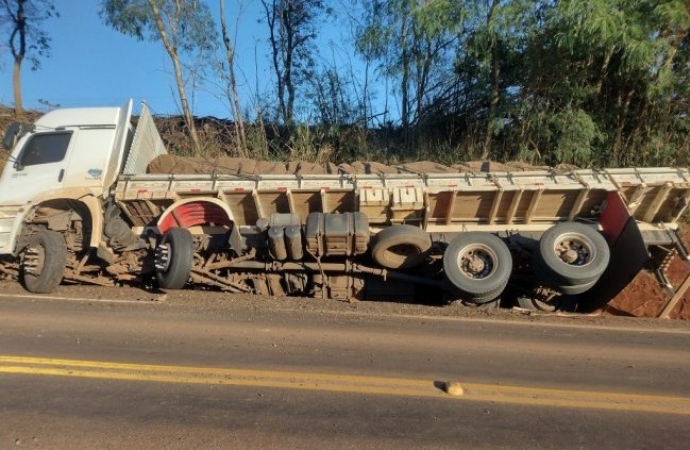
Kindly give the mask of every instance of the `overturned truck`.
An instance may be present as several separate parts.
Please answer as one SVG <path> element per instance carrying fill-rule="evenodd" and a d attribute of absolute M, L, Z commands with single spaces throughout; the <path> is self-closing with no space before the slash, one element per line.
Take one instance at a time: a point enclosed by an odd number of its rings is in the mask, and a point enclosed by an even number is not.
<path fill-rule="evenodd" d="M 449 167 L 433 164 L 409 164 L 392 167 L 379 164 L 328 165 L 263 163 L 237 159 L 196 161 L 168 155 L 145 104 L 134 130 L 131 101 L 122 107 L 65 109 L 49 112 L 32 125 L 12 124 L 2 142 L 12 153 L 0 180 L 0 272 L 19 279 L 30 292 L 48 293 L 62 282 L 102 284 L 139 283 L 169 289 L 196 287 L 262 295 L 297 295 L 333 299 L 388 299 L 428 302 L 459 300 L 471 305 L 495 305 L 510 298 L 529 309 L 554 310 L 565 306 L 586 312 L 606 304 L 644 268 L 655 271 L 663 283 L 666 264 L 677 251 L 688 258 L 677 232 L 678 222 L 690 199 L 690 174 L 685 168 L 654 168 L 562 170 L 517 166 Z"/>

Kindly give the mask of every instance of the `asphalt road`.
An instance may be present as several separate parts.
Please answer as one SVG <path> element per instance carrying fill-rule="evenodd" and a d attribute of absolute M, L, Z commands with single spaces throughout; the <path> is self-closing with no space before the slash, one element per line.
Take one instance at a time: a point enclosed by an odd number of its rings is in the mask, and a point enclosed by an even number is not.
<path fill-rule="evenodd" d="M 260 300 L 210 297 L 202 293 L 132 298 L 129 294 L 71 294 L 61 298 L 36 298 L 4 290 L 0 291 L 0 450 L 9 449 L 394 449 L 499 449 L 686 448 L 690 423 L 690 324 L 629 320 L 527 319 L 504 314 L 445 317 L 443 308 L 418 308 L 413 315 L 404 306 L 392 305 L 374 310 L 343 304 L 325 307 L 308 300 Z"/>

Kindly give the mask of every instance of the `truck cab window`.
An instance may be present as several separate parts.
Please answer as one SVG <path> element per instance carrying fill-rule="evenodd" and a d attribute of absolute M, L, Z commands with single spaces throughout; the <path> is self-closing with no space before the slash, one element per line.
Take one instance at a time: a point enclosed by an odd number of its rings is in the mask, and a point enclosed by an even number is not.
<path fill-rule="evenodd" d="M 66 154 L 72 132 L 56 132 L 54 133 L 43 133 L 34 135 L 27 143 L 19 159 L 19 165 L 22 167 L 59 162 L 63 160 Z"/>

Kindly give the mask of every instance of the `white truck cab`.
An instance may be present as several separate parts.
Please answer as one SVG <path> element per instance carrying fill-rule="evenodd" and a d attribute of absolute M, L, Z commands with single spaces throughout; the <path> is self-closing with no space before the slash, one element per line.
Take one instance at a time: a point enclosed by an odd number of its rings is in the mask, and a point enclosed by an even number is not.
<path fill-rule="evenodd" d="M 132 109 L 132 99 L 121 107 L 77 108 L 51 111 L 40 118 L 30 127 L 16 125 L 10 127 L 3 143 L 8 146 L 17 143 L 10 150 L 11 154 L 0 179 L 0 254 L 10 254 L 16 252 L 16 238 L 24 218 L 36 204 L 54 199 L 77 199 L 87 196 L 91 198 L 103 197 L 116 179 L 122 167 L 128 145 L 131 141 L 132 131 L 130 120 Z"/>

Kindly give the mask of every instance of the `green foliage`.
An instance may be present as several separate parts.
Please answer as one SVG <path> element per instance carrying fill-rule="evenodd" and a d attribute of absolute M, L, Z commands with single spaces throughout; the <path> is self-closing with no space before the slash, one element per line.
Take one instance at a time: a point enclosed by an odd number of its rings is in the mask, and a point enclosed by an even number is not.
<path fill-rule="evenodd" d="M 354 49 L 374 75 L 381 92 L 374 92 L 367 77 L 360 85 L 352 68 L 348 75 L 340 63 L 326 63 L 315 44 L 321 15 L 329 4 L 320 0 L 262 0 L 270 36 L 274 74 L 273 97 L 262 99 L 258 122 L 248 127 L 247 150 L 260 158 L 347 161 L 358 159 L 377 159 L 388 162 L 428 159 L 450 164 L 472 159 L 521 160 L 534 164 L 570 163 L 581 166 L 690 165 L 690 2 L 683 0 L 490 0 L 460 2 L 455 0 L 358 0 Z M 164 9 L 169 0 L 102 0 L 105 23 L 138 38 L 156 38 L 147 7 L 154 3 Z M 206 47 L 208 13 L 202 1 L 182 3 L 203 8 L 184 20 L 187 28 L 176 45 L 185 49 Z"/>
<path fill-rule="evenodd" d="M 60 17 L 59 12 L 55 6 L 53 0 L 0 0 L 0 27 L 6 36 L 6 40 L 14 60 L 28 58 L 33 70 L 39 70 L 41 58 L 50 57 L 50 48 L 51 38 L 42 27 L 45 20 Z"/>
<path fill-rule="evenodd" d="M 477 2 L 421 2 L 398 0 L 392 2 L 367 1 L 371 15 L 360 35 L 357 48 L 367 58 L 380 61 L 382 74 L 400 80 L 402 90 L 412 87 L 419 61 L 429 62 L 428 73 L 448 74 L 449 58 L 424 58 L 425 53 L 414 53 L 434 39 L 453 43 L 452 76 L 446 76 L 444 82 L 415 86 L 425 91 L 415 99 L 422 99 L 420 114 L 409 116 L 415 133 L 404 133 L 416 146 L 446 131 L 448 139 L 435 159 L 446 158 L 449 148 L 460 148 L 464 158 L 524 159 L 534 163 L 591 165 L 688 164 L 687 119 L 690 115 L 689 69 L 690 65 L 690 5 L 685 0 L 561 0 L 492 0 Z"/>
<path fill-rule="evenodd" d="M 565 109 L 550 117 L 549 130 L 553 138 L 553 161 L 547 161 L 552 164 L 565 163 L 574 164 L 583 167 L 590 165 L 593 160 L 593 145 L 603 137 L 594 121 L 585 111 L 578 109 Z"/>
<path fill-rule="evenodd" d="M 210 50 L 217 47 L 217 37 L 214 20 L 206 3 L 199 1 L 143 0 L 101 0 L 101 17 L 107 25 L 124 34 L 132 36 L 140 40 L 149 39 L 153 41 L 158 41 L 162 38 L 156 27 L 156 18 L 153 13 L 151 4 L 155 5 L 168 20 L 164 22 L 168 36 L 174 40 L 173 45 L 182 52 L 191 52 L 197 50 Z"/>
<path fill-rule="evenodd" d="M 464 16 L 464 9 L 459 3 L 446 0 L 438 0 L 434 2 L 425 2 L 417 0 L 363 0 L 364 9 L 369 13 L 357 32 L 356 48 L 367 61 L 378 62 L 378 69 L 381 76 L 396 81 L 396 86 L 392 93 L 399 95 L 401 116 L 400 120 L 404 133 L 408 133 L 411 125 L 421 120 L 433 98 L 442 95 L 447 85 L 446 80 L 452 79 L 452 69 L 450 63 L 457 36 L 452 31 Z"/>
<path fill-rule="evenodd" d="M 107 25 L 123 33 L 141 40 L 147 33 L 151 40 L 161 42 L 171 60 L 182 112 L 195 153 L 202 153 L 204 149 L 197 130 L 187 96 L 186 81 L 205 69 L 204 59 L 210 51 L 215 50 L 217 43 L 217 34 L 215 30 L 215 23 L 206 4 L 195 0 L 190 2 L 182 0 L 101 0 L 101 16 Z M 182 55 L 192 56 L 197 64 L 188 64 L 187 71 L 183 70 Z"/>
<path fill-rule="evenodd" d="M 7 42 L 13 61 L 13 86 L 14 108 L 16 116 L 23 116 L 21 73 L 24 60 L 28 58 L 31 65 L 32 70 L 39 70 L 41 58 L 50 56 L 50 49 L 51 38 L 42 27 L 44 21 L 60 15 L 52 0 L 0 0 L 0 29 L 7 34 Z"/>
<path fill-rule="evenodd" d="M 314 42 L 317 32 L 317 20 L 325 9 L 323 0 L 261 0 L 264 10 L 264 19 L 268 27 L 272 66 L 275 78 L 276 95 L 278 102 L 277 114 L 285 125 L 290 126 L 294 125 L 298 89 L 314 78 L 315 69 L 314 54 Z"/>

